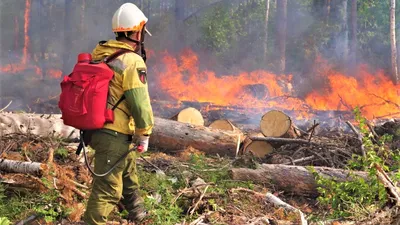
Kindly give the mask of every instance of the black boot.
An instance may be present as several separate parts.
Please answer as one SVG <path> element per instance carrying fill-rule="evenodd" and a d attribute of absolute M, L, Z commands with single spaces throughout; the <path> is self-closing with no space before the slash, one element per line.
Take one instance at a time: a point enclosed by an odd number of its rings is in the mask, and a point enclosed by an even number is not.
<path fill-rule="evenodd" d="M 124 197 L 122 201 L 123 204 L 128 213 L 129 213 L 127 218 L 129 222 L 134 222 L 135 224 L 139 224 L 144 220 L 147 215 L 146 209 L 145 209 L 144 205 L 144 201 L 142 197 L 140 195 L 138 191 L 135 191 L 134 193 Z"/>

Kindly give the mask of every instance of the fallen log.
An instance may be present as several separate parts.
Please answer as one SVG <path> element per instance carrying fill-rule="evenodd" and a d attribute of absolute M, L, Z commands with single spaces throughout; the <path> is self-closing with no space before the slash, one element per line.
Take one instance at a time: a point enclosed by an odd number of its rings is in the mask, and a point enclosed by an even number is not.
<path fill-rule="evenodd" d="M 296 127 L 292 122 L 292 121 L 289 116 L 284 113 L 281 111 L 275 110 L 271 110 L 263 115 L 260 122 L 260 129 L 264 136 L 269 137 L 291 137 L 291 138 L 299 136 L 296 131 Z"/>
<path fill-rule="evenodd" d="M 159 118 L 155 118 L 155 125 L 150 140 L 150 146 L 166 152 L 174 152 L 183 150 L 190 146 L 200 151 L 202 151 L 208 154 L 218 154 L 222 156 L 235 156 L 238 151 L 242 138 L 242 133 L 217 130 L 201 126 L 196 126 L 175 121 Z"/>
<path fill-rule="evenodd" d="M 51 136 L 64 138 L 69 139 L 74 139 L 78 140 L 79 136 L 79 131 L 69 126 L 65 126 L 60 118 L 62 118 L 60 114 L 49 115 L 43 114 L 13 113 L 0 113 L 0 134 L 1 136 L 12 133 L 27 134 L 32 134 L 46 137 Z"/>
<path fill-rule="evenodd" d="M 19 173 L 36 175 L 37 176 L 41 176 L 43 172 L 47 167 L 46 165 L 41 163 L 35 162 L 27 162 L 11 160 L 4 159 L 0 159 L 0 171 L 12 173 Z"/>
<path fill-rule="evenodd" d="M 204 126 L 204 120 L 202 115 L 199 110 L 196 109 L 192 107 L 189 107 L 182 110 L 171 118 L 173 120 L 184 123 L 188 123 L 190 124 Z"/>
<path fill-rule="evenodd" d="M 190 146 L 207 154 L 215 154 L 231 156 L 235 156 L 238 150 L 240 144 L 243 139 L 241 133 L 217 130 L 201 126 L 197 126 L 185 123 L 155 117 L 155 125 L 150 140 L 150 147 L 166 152 L 176 152 L 181 151 Z M 55 136 L 63 138 L 67 140 L 74 141 L 78 141 L 79 132 L 74 128 L 64 125 L 60 114 L 49 115 L 29 114 L 0 113 L 0 122 L 1 134 L 18 133 L 22 133 L 29 134 L 31 131 L 40 136 Z M 29 126 L 32 129 L 24 129 Z"/>
<path fill-rule="evenodd" d="M 263 134 L 259 133 L 251 133 L 253 134 L 248 134 L 243 143 L 243 153 L 245 154 L 249 152 L 255 156 L 262 158 L 271 153 L 274 151 L 274 147 L 269 143 L 265 141 L 261 141 L 253 140 L 250 138 L 257 137 L 264 137 Z"/>
<path fill-rule="evenodd" d="M 307 168 L 299 166 L 292 166 L 276 164 L 262 164 L 259 169 L 239 168 L 233 168 L 229 170 L 230 177 L 234 180 L 248 181 L 252 181 L 256 183 L 265 185 L 278 190 L 287 192 L 288 193 L 292 193 L 296 195 L 303 196 L 318 197 L 317 185 L 314 176 Z M 339 182 L 351 180 L 350 172 L 359 177 L 367 179 L 368 175 L 366 172 L 337 169 L 326 167 L 314 167 L 315 171 L 321 176 L 334 179 Z"/>
<path fill-rule="evenodd" d="M 212 122 L 209 126 L 210 128 L 224 130 L 231 131 L 235 131 L 239 128 L 237 128 L 228 120 L 224 119 L 220 119 Z"/>

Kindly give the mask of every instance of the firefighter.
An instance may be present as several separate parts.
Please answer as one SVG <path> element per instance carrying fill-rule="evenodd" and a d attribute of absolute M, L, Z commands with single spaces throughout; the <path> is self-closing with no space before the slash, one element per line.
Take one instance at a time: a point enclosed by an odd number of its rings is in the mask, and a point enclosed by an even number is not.
<path fill-rule="evenodd" d="M 118 105 L 114 112 L 114 122 L 110 124 L 105 124 L 103 129 L 97 130 L 92 134 L 90 145 L 95 151 L 94 166 L 95 173 L 103 173 L 107 171 L 115 164 L 118 159 L 132 147 L 132 135 L 138 136 L 139 142 L 137 152 L 133 151 L 106 176 L 93 178 L 93 187 L 88 201 L 83 219 L 86 224 L 105 224 L 110 213 L 120 201 L 129 213 L 128 220 L 138 224 L 146 217 L 143 199 L 139 193 L 139 186 L 135 159 L 143 152 L 147 151 L 149 140 L 154 123 L 153 113 L 148 92 L 146 58 L 146 54 L 143 43 L 145 34 L 151 35 L 145 27 L 148 20 L 144 14 L 134 3 L 124 3 L 115 13 L 112 19 L 112 29 L 116 36 L 115 40 L 101 41 L 95 48 L 92 53 L 93 60 L 102 60 L 116 51 L 122 49 L 133 51 L 123 54 L 108 64 L 115 73 L 109 85 L 109 95 L 107 107 L 112 108 L 122 96 L 126 97 Z"/>

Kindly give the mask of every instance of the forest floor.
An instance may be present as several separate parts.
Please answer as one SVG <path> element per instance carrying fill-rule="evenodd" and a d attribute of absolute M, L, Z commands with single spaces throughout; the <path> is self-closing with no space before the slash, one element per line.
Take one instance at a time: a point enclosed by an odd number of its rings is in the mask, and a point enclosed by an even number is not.
<path fill-rule="evenodd" d="M 138 172 L 141 190 L 149 216 L 143 224 L 171 224 L 175 225 L 220 224 L 301 224 L 299 213 L 277 206 L 266 198 L 266 193 L 271 193 L 302 212 L 309 224 L 394 224 L 398 214 L 394 208 L 376 208 L 360 215 L 332 219 L 334 208 L 330 205 L 324 205 L 316 198 L 296 195 L 255 182 L 233 180 L 229 174 L 229 170 L 236 167 L 257 168 L 261 163 L 276 164 L 288 164 L 296 158 L 316 157 L 295 165 L 306 166 L 324 166 L 340 168 L 346 168 L 346 161 L 359 153 L 360 144 L 357 135 L 329 132 L 314 136 L 312 140 L 326 143 L 326 147 L 317 154 L 315 150 L 296 144 L 283 145 L 273 153 L 262 159 L 246 154 L 233 160 L 217 156 L 208 156 L 190 147 L 175 154 L 165 154 L 153 149 L 137 158 Z M 67 143 L 60 139 L 39 137 L 27 134 L 10 134 L 1 136 L 0 149 L 0 159 L 41 163 L 41 170 L 36 174 L 0 172 L 0 224 L 6 224 L 7 220 L 14 224 L 79 224 L 90 192 L 92 177 L 84 163 L 83 154 L 76 156 L 76 143 Z M 126 211 L 116 206 L 110 217 L 109 224 L 126 224 Z M 389 143 L 393 151 L 398 151 L 399 140 L 397 136 Z M 343 150 L 332 153 L 328 147 L 338 150 L 339 145 Z M 89 161 L 94 151 L 88 148 Z"/>

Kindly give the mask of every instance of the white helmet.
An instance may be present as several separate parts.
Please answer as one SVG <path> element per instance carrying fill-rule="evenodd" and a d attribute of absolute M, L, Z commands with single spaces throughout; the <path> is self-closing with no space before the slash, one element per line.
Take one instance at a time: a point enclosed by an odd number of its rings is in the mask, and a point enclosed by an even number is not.
<path fill-rule="evenodd" d="M 119 9 L 114 13 L 112 20 L 112 28 L 113 32 L 120 32 L 135 31 L 140 32 L 145 24 L 147 23 L 148 19 L 144 14 L 135 4 L 131 3 L 126 3 L 122 5 L 121 5 Z M 151 34 L 145 27 L 145 31 L 151 36 Z"/>

